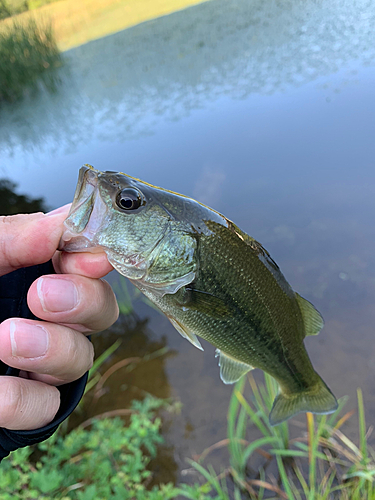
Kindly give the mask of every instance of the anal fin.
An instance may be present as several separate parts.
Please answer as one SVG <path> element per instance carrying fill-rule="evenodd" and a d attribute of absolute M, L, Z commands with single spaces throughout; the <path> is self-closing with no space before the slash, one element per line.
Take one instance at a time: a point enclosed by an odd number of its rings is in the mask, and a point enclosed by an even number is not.
<path fill-rule="evenodd" d="M 216 350 L 216 357 L 220 356 L 219 357 L 220 375 L 222 381 L 226 384 L 230 384 L 234 383 L 238 380 L 245 374 L 253 368 L 253 367 L 245 363 L 239 361 L 217 349 Z"/>
<path fill-rule="evenodd" d="M 203 351 L 203 348 L 200 343 L 197 337 L 194 333 L 190 331 L 179 322 L 175 319 L 168 316 L 168 318 L 177 331 L 186 339 L 196 347 L 199 349 Z"/>

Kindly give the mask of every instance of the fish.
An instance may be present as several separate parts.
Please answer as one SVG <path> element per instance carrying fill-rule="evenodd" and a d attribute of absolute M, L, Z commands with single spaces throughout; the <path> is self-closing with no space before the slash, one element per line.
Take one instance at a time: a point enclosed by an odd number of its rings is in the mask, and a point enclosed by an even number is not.
<path fill-rule="evenodd" d="M 314 306 L 292 289 L 274 260 L 261 244 L 220 213 L 186 196 L 157 187 L 120 172 L 95 170 L 90 164 L 80 168 L 77 186 L 69 214 L 65 222 L 59 249 L 66 252 L 104 251 L 111 265 L 131 282 L 166 315 L 177 331 L 197 348 L 203 350 L 199 337 L 215 346 L 222 381 L 226 384 L 233 384 L 253 368 L 262 369 L 277 381 L 279 388 L 269 415 L 269 422 L 273 427 L 301 412 L 324 414 L 333 413 L 339 407 L 335 396 L 314 369 L 304 346 L 304 337 L 318 334 L 324 325 L 323 318 Z"/>

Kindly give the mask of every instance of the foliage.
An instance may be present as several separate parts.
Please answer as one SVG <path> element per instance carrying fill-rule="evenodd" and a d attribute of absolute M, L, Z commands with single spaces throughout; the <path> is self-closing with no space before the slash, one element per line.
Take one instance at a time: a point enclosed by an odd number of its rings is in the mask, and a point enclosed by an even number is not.
<path fill-rule="evenodd" d="M 265 377 L 266 387 L 257 385 L 251 375 L 249 379 L 253 393 L 253 402 L 248 402 L 243 395 L 245 378 L 239 381 L 234 389 L 228 412 L 228 438 L 204 451 L 199 460 L 190 462 L 205 478 L 206 482 L 221 500 L 260 499 L 267 498 L 293 500 L 375 500 L 375 455 L 367 443 L 367 439 L 364 408 L 361 390 L 358 391 L 359 447 L 339 430 L 355 411 L 351 411 L 340 417 L 341 413 L 346 401 L 341 399 L 338 410 L 333 414 L 316 417 L 307 412 L 307 433 L 300 437 L 291 439 L 289 435 L 289 423 L 285 422 L 279 426 L 271 427 L 268 420 L 268 415 L 277 391 L 276 383 L 266 373 Z M 204 468 L 201 463 L 212 450 L 228 445 L 230 460 L 229 467 L 217 476 L 212 468 Z M 246 435 L 250 426 L 255 426 L 261 434 L 259 438 L 249 442 Z M 263 466 L 256 465 L 257 473 L 251 473 L 252 461 L 258 461 L 261 456 L 264 460 Z M 268 471 L 272 466 L 274 461 L 279 476 L 276 480 Z"/>
<path fill-rule="evenodd" d="M 46 211 L 43 198 L 31 198 L 26 195 L 20 195 L 16 193 L 17 184 L 5 179 L 0 179 L 0 215 L 11 215 L 21 213 L 31 213 L 41 211 Z"/>
<path fill-rule="evenodd" d="M 0 32 L 0 101 L 13 101 L 22 97 L 26 89 L 35 90 L 38 86 L 38 82 L 42 81 L 47 88 L 54 90 L 56 83 L 56 75 L 52 70 L 61 65 L 61 57 L 55 41 L 51 25 L 37 25 L 34 19 L 30 19 L 27 24 L 22 25 L 14 21 Z"/>
<path fill-rule="evenodd" d="M 9 17 L 14 16 L 26 11 L 30 10 L 34 10 L 43 6 L 44 5 L 51 3 L 58 0 L 0 0 L 0 20 Z"/>
<path fill-rule="evenodd" d="M 64 437 L 57 433 L 45 442 L 38 445 L 39 451 L 44 453 L 34 466 L 31 460 L 32 448 L 24 448 L 12 453 L 10 457 L 3 461 L 0 479 L 0 500 L 33 499 L 49 500 L 54 498 L 84 500 L 167 500 L 176 497 L 176 488 L 170 484 L 164 485 L 148 490 L 147 483 L 151 477 L 151 472 L 146 469 L 151 458 L 155 456 L 158 444 L 162 442 L 160 431 L 161 420 L 156 415 L 156 411 L 166 403 L 161 400 L 147 396 L 143 401 L 134 401 L 129 424 L 125 425 L 120 418 L 93 420 L 91 430 L 78 427 Z"/>
<path fill-rule="evenodd" d="M 11 10 L 9 6 L 6 1 L 7 0 L 0 0 L 0 20 L 5 18 L 11 16 Z"/>

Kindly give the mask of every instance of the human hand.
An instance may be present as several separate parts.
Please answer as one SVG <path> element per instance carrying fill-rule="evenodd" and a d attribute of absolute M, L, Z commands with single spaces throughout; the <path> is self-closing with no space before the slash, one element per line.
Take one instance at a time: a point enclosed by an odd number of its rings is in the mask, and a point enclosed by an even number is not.
<path fill-rule="evenodd" d="M 118 308 L 114 294 L 108 283 L 99 279 L 112 270 L 104 254 L 67 254 L 56 251 L 63 229 L 62 223 L 68 214 L 69 205 L 46 215 L 42 213 L 0 217 L 0 276 L 20 268 L 43 263 L 52 258 L 57 274 L 40 277 L 30 287 L 27 298 L 29 307 L 33 314 L 43 321 L 36 321 L 19 318 L 11 318 L 0 323 L 0 359 L 7 365 L 21 370 L 20 377 L 0 376 L 0 427 L 15 430 L 28 430 L 40 428 L 52 421 L 60 406 L 60 394 L 56 386 L 79 379 L 92 365 L 94 354 L 92 343 L 83 335 L 106 329 L 118 318 Z"/>

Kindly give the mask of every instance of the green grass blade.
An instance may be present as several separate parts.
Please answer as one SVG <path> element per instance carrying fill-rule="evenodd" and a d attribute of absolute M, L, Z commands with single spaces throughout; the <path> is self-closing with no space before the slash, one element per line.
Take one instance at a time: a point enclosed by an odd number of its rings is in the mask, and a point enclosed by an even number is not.
<path fill-rule="evenodd" d="M 89 372 L 89 380 L 96 373 L 99 368 L 118 348 L 121 344 L 122 340 L 119 339 L 101 354 L 94 362 L 92 367 Z"/>
<path fill-rule="evenodd" d="M 288 497 L 288 500 L 296 500 L 296 498 L 292 491 L 292 487 L 289 481 L 289 479 L 286 473 L 284 465 L 281 457 L 277 455 L 276 454 L 276 458 L 279 472 L 282 482 L 283 486 Z"/>
<path fill-rule="evenodd" d="M 229 498 L 224 491 L 220 483 L 216 477 L 216 475 L 212 468 L 208 471 L 198 463 L 188 459 L 189 464 L 197 470 L 216 491 L 220 500 L 229 500 Z"/>
<path fill-rule="evenodd" d="M 365 413 L 364 409 L 363 396 L 362 392 L 360 388 L 357 389 L 358 406 L 358 410 L 359 426 L 360 448 L 364 464 L 366 463 L 368 456 L 367 449 L 366 430 Z"/>
<path fill-rule="evenodd" d="M 267 436 L 268 435 L 272 435 L 272 433 L 268 427 L 264 425 L 259 415 L 259 411 L 255 411 L 245 399 L 241 393 L 236 393 L 236 396 L 240 403 L 243 407 L 250 417 L 251 421 L 253 422 L 263 435 Z M 263 411 L 263 415 L 265 415 L 264 413 Z"/>
<path fill-rule="evenodd" d="M 257 448 L 262 448 L 264 445 L 269 444 L 277 444 L 279 441 L 277 437 L 275 436 L 266 436 L 266 437 L 258 439 L 259 440 L 254 441 L 246 447 L 243 453 L 242 457 L 244 462 L 246 463 L 247 461 Z"/>

